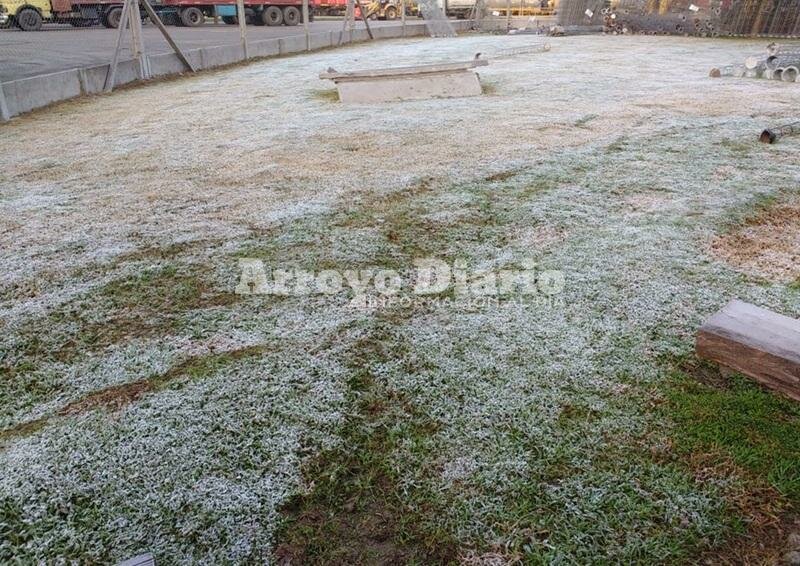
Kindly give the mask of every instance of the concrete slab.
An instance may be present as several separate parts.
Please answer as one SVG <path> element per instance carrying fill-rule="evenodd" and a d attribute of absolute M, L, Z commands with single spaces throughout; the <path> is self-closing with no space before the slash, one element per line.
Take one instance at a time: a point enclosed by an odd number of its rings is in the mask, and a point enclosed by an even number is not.
<path fill-rule="evenodd" d="M 337 84 L 340 100 L 344 103 L 379 103 L 438 98 L 448 98 L 477 96 L 482 93 L 482 88 L 477 74 L 473 72 L 455 72 L 451 73 L 432 74 L 418 77 L 411 76 L 392 78 L 380 78 L 348 82 L 344 82 Z"/>
<path fill-rule="evenodd" d="M 304 36 L 292 36 L 279 39 L 280 50 L 280 54 L 285 54 L 301 52 L 306 50 L 306 40 Z"/>
<path fill-rule="evenodd" d="M 280 50 L 279 39 L 270 39 L 266 40 L 262 40 L 248 43 L 249 54 L 253 57 L 260 57 L 275 56 L 280 54 Z"/>
<path fill-rule="evenodd" d="M 206 69 L 218 67 L 238 62 L 244 59 L 244 52 L 240 43 L 235 45 L 229 45 L 205 48 L 200 50 L 201 60 L 201 68 Z"/>
<path fill-rule="evenodd" d="M 81 92 L 81 86 L 77 70 L 70 70 L 4 83 L 2 87 L 4 92 L 8 114 L 12 116 L 68 98 L 79 96 Z"/>

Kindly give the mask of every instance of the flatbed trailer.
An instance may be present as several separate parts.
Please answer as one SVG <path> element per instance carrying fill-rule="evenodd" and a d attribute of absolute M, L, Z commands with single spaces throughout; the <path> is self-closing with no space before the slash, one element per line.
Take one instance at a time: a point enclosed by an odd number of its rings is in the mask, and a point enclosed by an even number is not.
<path fill-rule="evenodd" d="M 188 27 L 196 27 L 204 24 L 207 17 L 219 16 L 227 24 L 234 25 L 238 23 L 235 1 L 224 1 L 204 2 L 200 0 L 162 0 L 158 7 L 154 6 L 160 17 L 163 13 L 165 22 Z M 263 0 L 259 1 L 245 0 L 244 5 L 245 9 L 246 23 L 256 25 L 278 26 L 282 25 L 293 26 L 302 23 L 302 0 Z M 309 0 L 309 18 L 313 20 L 314 2 Z"/>

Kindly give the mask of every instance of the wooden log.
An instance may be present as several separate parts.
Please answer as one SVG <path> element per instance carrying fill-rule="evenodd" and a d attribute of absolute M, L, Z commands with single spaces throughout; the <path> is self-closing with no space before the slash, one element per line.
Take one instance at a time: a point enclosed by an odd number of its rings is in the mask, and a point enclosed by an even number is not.
<path fill-rule="evenodd" d="M 800 401 L 800 321 L 735 299 L 708 319 L 701 327 L 697 335 L 696 350 L 698 357 L 708 359 L 746 375 L 760 383 L 795 400 Z"/>

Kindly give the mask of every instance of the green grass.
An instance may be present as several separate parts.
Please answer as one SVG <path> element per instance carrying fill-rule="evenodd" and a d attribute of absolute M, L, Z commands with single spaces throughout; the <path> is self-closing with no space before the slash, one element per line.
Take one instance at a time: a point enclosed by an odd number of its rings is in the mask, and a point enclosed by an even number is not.
<path fill-rule="evenodd" d="M 481 82 L 482 94 L 488 96 L 496 95 L 498 92 L 498 88 L 496 83 L 482 79 Z"/>
<path fill-rule="evenodd" d="M 372 372 L 371 368 L 408 353 L 403 344 L 392 340 L 392 316 L 388 316 L 373 328 L 370 334 L 355 344 L 350 354 L 352 370 L 348 385 L 348 404 L 352 407 L 341 432 L 343 440 L 341 447 L 326 452 L 309 462 L 303 474 L 316 483 L 313 492 L 294 497 L 284 509 L 286 518 L 278 537 L 281 542 L 277 554 L 305 564 L 351 563 L 356 564 L 402 563 L 406 564 L 455 563 L 457 546 L 452 534 L 440 529 L 429 512 L 438 503 L 435 496 L 422 490 L 403 491 L 400 486 L 400 468 L 391 456 L 403 447 L 413 446 L 413 451 L 420 462 L 430 458 L 431 435 L 437 428 L 435 421 L 415 408 L 406 398 L 385 386 Z"/>
<path fill-rule="evenodd" d="M 674 439 L 678 450 L 685 454 L 701 452 L 717 453 L 729 458 L 737 465 L 758 477 L 767 481 L 785 496 L 795 502 L 800 502 L 800 404 L 783 398 L 761 388 L 742 376 L 734 376 L 727 380 L 727 385 L 705 384 L 682 372 L 676 372 L 672 377 L 672 383 L 668 391 L 669 411 L 676 424 Z"/>
<path fill-rule="evenodd" d="M 312 98 L 325 102 L 339 102 L 339 97 L 338 92 L 336 88 L 330 89 L 318 89 L 312 90 L 310 94 Z"/>

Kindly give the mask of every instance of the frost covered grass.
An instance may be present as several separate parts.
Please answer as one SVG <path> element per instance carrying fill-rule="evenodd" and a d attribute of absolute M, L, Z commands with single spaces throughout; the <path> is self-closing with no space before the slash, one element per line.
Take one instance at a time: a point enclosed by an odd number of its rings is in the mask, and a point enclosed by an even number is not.
<path fill-rule="evenodd" d="M 682 372 L 699 322 L 735 296 L 796 317 L 800 311 L 800 288 L 735 270 L 711 252 L 711 242 L 759 204 L 798 192 L 797 139 L 767 147 L 756 140 L 763 126 L 793 116 L 795 85 L 768 81 L 710 80 L 707 69 L 764 48 L 762 43 L 641 37 L 554 37 L 552 52 L 500 60 L 481 70 L 491 96 L 362 107 L 335 103 L 317 71 L 431 62 L 526 44 L 527 37 L 474 37 L 382 43 L 271 61 L 59 106 L 0 129 L 5 152 L 0 156 L 0 305 L 3 309 L 0 370 L 0 560 L 109 562 L 150 550 L 164 563 L 261 562 L 289 556 L 303 562 L 683 562 L 715 550 L 747 529 L 754 510 L 740 504 L 743 494 L 773 488 L 784 510 L 797 503 L 797 414 L 770 395 L 736 381 L 696 384 Z M 442 302 L 387 309 L 354 309 L 345 295 L 302 297 L 234 296 L 239 257 L 255 257 L 272 266 L 310 269 L 384 267 L 407 271 L 415 258 L 433 256 L 485 269 L 516 267 L 523 259 L 566 273 L 566 291 L 554 303 L 463 308 Z M 146 105 L 161 110 L 151 116 L 131 112 Z M 771 512 L 764 501 L 751 497 L 747 505 Z"/>

